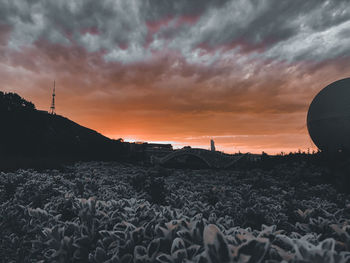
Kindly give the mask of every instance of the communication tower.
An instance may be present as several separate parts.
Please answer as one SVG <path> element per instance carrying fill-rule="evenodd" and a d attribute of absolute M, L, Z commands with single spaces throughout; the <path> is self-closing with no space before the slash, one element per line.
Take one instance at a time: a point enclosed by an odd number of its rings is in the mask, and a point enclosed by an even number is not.
<path fill-rule="evenodd" d="M 56 114 L 55 109 L 55 82 L 54 80 L 53 92 L 52 97 L 52 101 L 50 109 L 50 114 L 54 115 Z"/>

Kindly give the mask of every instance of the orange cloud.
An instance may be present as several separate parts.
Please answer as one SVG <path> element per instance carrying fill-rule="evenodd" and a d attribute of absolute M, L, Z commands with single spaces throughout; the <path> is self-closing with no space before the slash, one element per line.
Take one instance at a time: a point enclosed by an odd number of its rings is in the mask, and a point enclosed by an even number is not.
<path fill-rule="evenodd" d="M 250 60 L 248 70 L 232 60 L 227 67 L 227 61 L 218 61 L 214 67 L 188 63 L 180 54 L 172 53 L 160 54 L 147 61 L 125 64 L 114 62 L 107 62 L 103 59 L 104 51 L 89 53 L 83 47 L 52 44 L 42 40 L 32 46 L 23 48 L 19 51 L 2 50 L 0 67 L 1 89 L 7 91 L 14 91 L 34 102 L 39 109 L 48 110 L 53 78 L 57 81 L 57 112 L 77 122 L 114 138 L 124 137 L 147 141 L 171 141 L 176 146 L 191 145 L 195 147 L 208 147 L 211 136 L 216 140 L 217 148 L 229 152 L 243 151 L 258 152 L 265 151 L 270 153 L 294 151 L 298 149 L 305 150 L 313 146 L 310 141 L 305 126 L 306 113 L 309 104 L 316 93 L 330 82 L 347 76 L 349 63 L 346 58 L 315 64 L 310 62 L 286 63 L 263 60 Z"/>

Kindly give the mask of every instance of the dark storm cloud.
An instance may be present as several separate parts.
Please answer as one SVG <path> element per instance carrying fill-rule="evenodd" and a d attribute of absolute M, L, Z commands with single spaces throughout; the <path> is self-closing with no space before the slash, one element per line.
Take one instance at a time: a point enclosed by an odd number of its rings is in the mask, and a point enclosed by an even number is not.
<path fill-rule="evenodd" d="M 41 39 L 46 39 L 52 42 L 70 45 L 75 42 L 91 51 L 105 50 L 105 58 L 109 61 L 134 62 L 150 58 L 154 52 L 163 52 L 170 49 L 180 51 L 190 62 L 203 62 L 192 54 L 200 50 L 214 53 L 218 50 L 226 56 L 228 51 L 234 50 L 248 54 L 258 52 L 262 58 L 269 58 L 293 61 L 305 59 L 314 59 L 321 60 L 344 55 L 349 52 L 349 38 L 345 31 L 349 26 L 350 13 L 348 1 L 304 0 L 287 1 L 273 0 L 267 1 L 249 0 L 219 1 L 199 0 L 187 1 L 183 0 L 175 1 L 148 0 L 144 1 L 106 1 L 82 0 L 72 1 L 16 0 L 0 2 L 0 23 L 11 27 L 10 47 L 15 48 L 30 44 Z M 332 37 L 332 44 L 328 43 L 327 35 Z M 336 42 L 341 42 L 341 46 L 337 45 Z"/>
<path fill-rule="evenodd" d="M 301 0 L 291 1 L 232 1 L 217 9 L 209 10 L 206 16 L 185 36 L 189 38 L 191 34 L 196 36 L 191 44 L 205 49 L 214 50 L 218 47 L 229 49 L 239 48 L 240 52 L 251 52 L 255 51 L 262 53 L 261 57 L 266 57 L 292 61 L 306 59 L 327 59 L 331 56 L 337 56 L 349 53 L 349 46 L 344 43 L 339 47 L 336 43 L 345 39 L 336 33 L 344 28 L 348 28 L 350 19 L 350 7 L 347 1 L 322 1 L 318 0 L 306 1 Z M 349 38 L 345 41 L 349 45 Z M 338 52 L 332 52 L 334 48 Z M 327 54 L 329 50 L 331 55 Z"/>
<path fill-rule="evenodd" d="M 47 39 L 54 43 L 68 44 L 74 41 L 79 43 L 84 46 L 89 50 L 94 51 L 101 49 L 110 49 L 121 44 L 136 42 L 142 41 L 142 34 L 146 33 L 140 24 L 138 13 L 138 7 L 128 4 L 124 1 L 117 2 L 113 1 L 70 1 L 8 1 L 1 5 L 3 23 L 9 24 L 13 29 L 12 40 L 11 44 L 16 47 L 30 44 L 41 39 Z"/>
<path fill-rule="evenodd" d="M 141 5 L 143 10 L 145 10 L 144 16 L 147 21 L 151 20 L 152 21 L 164 18 L 164 17 L 177 16 L 184 16 L 199 15 L 211 8 L 217 8 L 222 6 L 230 0 L 215 0 L 217 1 L 209 0 L 194 0 L 190 1 L 186 0 L 173 1 L 153 0 L 144 0 L 146 1 L 141 1 Z"/>
<path fill-rule="evenodd" d="M 207 32 L 208 35 L 203 36 L 202 40 L 215 46 L 215 44 L 230 43 L 235 40 L 244 40 L 249 44 L 255 45 L 268 40 L 272 42 L 288 39 L 299 32 L 302 27 L 308 27 L 313 31 L 321 31 L 349 20 L 350 16 L 348 1 L 328 1 L 312 0 L 306 1 L 302 0 L 286 1 L 275 0 L 265 1 L 252 0 L 250 1 L 235 1 L 227 3 L 222 9 L 226 9 L 225 15 L 229 17 L 233 15 L 238 17 L 232 18 L 222 17 L 223 11 L 217 12 L 220 17 L 217 22 L 220 30 L 217 38 L 211 36 L 211 32 Z M 221 24 L 223 19 L 226 24 Z"/>

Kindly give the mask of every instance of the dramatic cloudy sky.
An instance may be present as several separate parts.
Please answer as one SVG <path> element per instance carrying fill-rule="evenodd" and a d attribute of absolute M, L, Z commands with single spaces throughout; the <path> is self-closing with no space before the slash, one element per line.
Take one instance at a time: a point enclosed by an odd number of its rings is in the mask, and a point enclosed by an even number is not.
<path fill-rule="evenodd" d="M 35 103 L 38 109 L 49 110 L 53 79 L 57 84 L 57 113 L 114 138 L 148 141 L 168 141 L 179 147 L 185 145 L 209 148 L 209 138 L 214 138 L 219 149 L 227 152 L 244 151 L 273 153 L 314 147 L 309 139 L 305 125 L 305 120 L 308 106 L 314 96 L 327 84 L 350 75 L 350 5 L 348 0 L 284 0 L 215 0 L 100 0 L 0 0 L 0 90 L 16 92 Z"/>

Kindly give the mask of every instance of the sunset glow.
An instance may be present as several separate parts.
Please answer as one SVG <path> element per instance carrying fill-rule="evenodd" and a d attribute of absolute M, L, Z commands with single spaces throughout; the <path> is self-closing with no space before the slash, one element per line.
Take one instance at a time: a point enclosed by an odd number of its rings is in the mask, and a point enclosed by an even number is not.
<path fill-rule="evenodd" d="M 303 150 L 316 150 L 310 139 L 305 125 L 307 110 L 312 98 L 330 82 L 350 76 L 350 13 L 347 1 L 294 1 L 288 7 L 288 1 L 62 1 L 9 1 L 0 5 L 1 10 L 8 10 L 0 15 L 0 91 L 15 92 L 34 103 L 39 110 L 49 110 L 53 80 L 56 80 L 56 113 L 114 139 L 123 138 L 127 141 L 141 141 L 171 143 L 176 149 L 187 145 L 208 149 L 210 139 L 214 139 L 218 150 L 228 152 L 276 153 Z"/>

